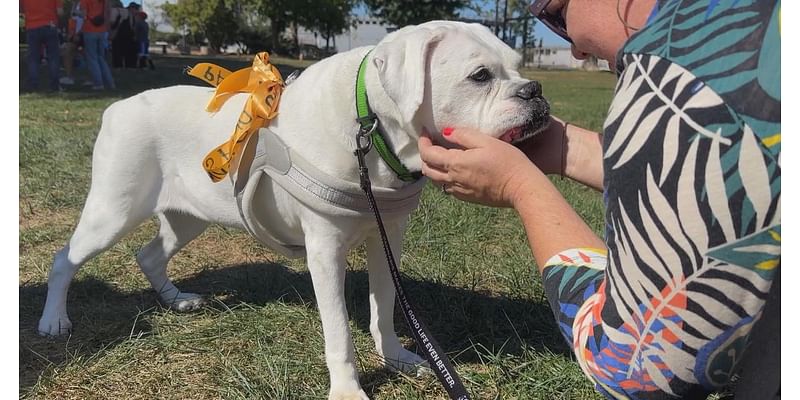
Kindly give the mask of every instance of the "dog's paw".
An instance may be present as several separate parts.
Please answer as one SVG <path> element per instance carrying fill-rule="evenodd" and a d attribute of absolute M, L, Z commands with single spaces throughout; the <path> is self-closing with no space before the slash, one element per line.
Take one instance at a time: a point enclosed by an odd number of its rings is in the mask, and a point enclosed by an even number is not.
<path fill-rule="evenodd" d="M 385 365 L 390 369 L 394 371 L 399 371 L 411 375 L 421 376 L 432 372 L 428 362 L 418 355 L 405 349 L 401 349 L 397 357 L 391 358 L 385 357 L 384 360 Z"/>
<path fill-rule="evenodd" d="M 40 336 L 53 337 L 70 334 L 72 330 L 72 323 L 66 315 L 57 315 L 50 317 L 42 316 L 39 322 L 37 331 Z"/>
<path fill-rule="evenodd" d="M 356 390 L 339 390 L 335 391 L 332 389 L 328 397 L 329 400 L 370 400 L 364 391 L 360 389 Z"/>
<path fill-rule="evenodd" d="M 201 308 L 207 304 L 207 300 L 202 296 L 198 294 L 181 292 L 175 297 L 168 299 L 162 299 L 170 309 L 180 312 L 189 312 L 197 310 Z"/>

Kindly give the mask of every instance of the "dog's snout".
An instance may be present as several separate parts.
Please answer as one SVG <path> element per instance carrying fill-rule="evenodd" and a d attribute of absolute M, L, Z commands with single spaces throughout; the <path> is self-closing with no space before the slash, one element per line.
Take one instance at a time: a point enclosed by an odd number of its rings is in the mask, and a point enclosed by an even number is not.
<path fill-rule="evenodd" d="M 537 81 L 530 81 L 519 89 L 516 93 L 516 97 L 520 98 L 524 100 L 530 100 L 537 97 L 541 97 L 542 93 L 542 89 L 540 83 Z"/>

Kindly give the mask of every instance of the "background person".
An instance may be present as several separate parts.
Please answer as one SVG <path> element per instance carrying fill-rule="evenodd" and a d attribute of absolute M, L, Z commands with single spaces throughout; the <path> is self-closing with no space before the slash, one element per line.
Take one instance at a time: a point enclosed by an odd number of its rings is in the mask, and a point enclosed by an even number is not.
<path fill-rule="evenodd" d="M 547 25 L 572 42 L 573 55 L 581 59 L 593 54 L 608 61 L 620 76 L 601 136 L 554 118 L 549 128 L 521 150 L 497 139 L 459 129 L 442 131 L 443 138 L 462 148 L 449 150 L 435 145 L 424 135 L 419 141 L 424 173 L 457 198 L 488 205 L 514 207 L 522 220 L 557 323 L 583 370 L 607 398 L 702 398 L 728 384 L 735 373 L 741 370 L 735 398 L 771 399 L 780 397 L 780 148 L 780 1 L 545 0 L 533 2 L 532 11 Z M 603 188 L 606 210 L 604 241 L 595 235 L 544 174 L 558 172 L 594 188 Z"/>
<path fill-rule="evenodd" d="M 66 39 L 62 46 L 63 48 L 63 54 L 64 76 L 60 78 L 60 83 L 64 85 L 72 85 L 75 83 L 74 78 L 74 72 L 76 57 L 83 46 L 82 37 L 79 33 L 82 27 L 83 21 L 79 7 L 79 4 L 76 3 L 67 24 Z"/>
<path fill-rule="evenodd" d="M 125 8 L 115 8 L 112 13 L 112 17 L 110 34 L 111 40 L 112 68 L 136 68 L 138 60 L 138 48 L 135 33 L 135 15 L 139 12 L 140 7 L 138 3 L 132 2 Z"/>
<path fill-rule="evenodd" d="M 62 0 L 19 0 L 20 11 L 24 14 L 27 46 L 27 76 L 26 89 L 32 91 L 39 89 L 39 67 L 43 51 L 46 51 L 46 57 L 49 77 L 49 91 L 59 91 L 59 72 L 60 68 L 59 49 L 58 20 L 63 14 Z"/>
<path fill-rule="evenodd" d="M 149 24 L 146 22 L 147 18 L 147 14 L 140 10 L 136 15 L 136 22 L 134 28 L 138 51 L 138 68 L 145 68 L 146 64 L 149 64 L 150 70 L 155 69 L 152 61 L 149 56 Z"/>
<path fill-rule="evenodd" d="M 115 89 L 116 87 L 111 71 L 105 59 L 105 52 L 107 45 L 107 35 L 109 24 L 109 8 L 107 0 L 80 0 L 80 9 L 84 12 L 85 19 L 80 31 L 83 33 L 87 65 L 91 76 L 93 90 Z"/>

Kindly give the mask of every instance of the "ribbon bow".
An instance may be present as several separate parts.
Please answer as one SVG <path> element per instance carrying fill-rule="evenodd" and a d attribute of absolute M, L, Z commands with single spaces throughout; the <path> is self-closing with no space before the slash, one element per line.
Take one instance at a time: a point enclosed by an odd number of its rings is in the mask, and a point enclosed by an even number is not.
<path fill-rule="evenodd" d="M 265 52 L 256 54 L 251 67 L 238 70 L 233 72 L 211 63 L 199 63 L 186 73 L 217 87 L 206 108 L 207 112 L 217 112 L 230 97 L 238 93 L 251 93 L 240 115 L 230 139 L 209 152 L 203 161 L 203 166 L 213 182 L 218 182 L 224 178 L 231 169 L 235 169 L 239 164 L 242 149 L 254 132 L 265 126 L 276 116 L 284 84 L 281 74 L 276 67 L 269 63 L 269 54 Z"/>

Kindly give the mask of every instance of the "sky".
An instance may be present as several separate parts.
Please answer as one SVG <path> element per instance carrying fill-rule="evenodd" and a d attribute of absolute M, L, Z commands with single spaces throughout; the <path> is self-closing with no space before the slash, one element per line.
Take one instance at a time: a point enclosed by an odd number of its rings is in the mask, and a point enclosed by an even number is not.
<path fill-rule="evenodd" d="M 543 24 L 539 23 L 535 25 L 534 33 L 537 41 L 541 38 L 545 46 L 558 46 L 569 47 L 568 43 L 553 33 L 546 27 Z M 170 0 L 122 0 L 123 4 L 126 5 L 132 1 L 142 4 L 144 11 L 149 13 L 152 12 L 152 7 L 154 7 Z M 495 0 L 476 0 L 474 1 L 484 9 L 493 11 Z M 354 14 L 361 15 L 367 11 L 362 8 L 354 10 Z M 471 12 L 467 12 L 462 16 L 467 17 L 475 17 L 475 13 Z"/>
<path fill-rule="evenodd" d="M 540 38 L 543 39 L 543 44 L 546 46 L 570 47 L 569 43 L 564 40 L 552 32 L 547 27 L 540 23 L 537 23 L 534 29 L 534 33 L 537 43 Z M 495 8 L 495 0 L 472 0 L 484 10 L 489 11 L 493 16 Z M 465 17 L 475 17 L 475 12 L 468 12 L 463 15 Z M 500 5 L 502 13 L 502 2 Z"/>

